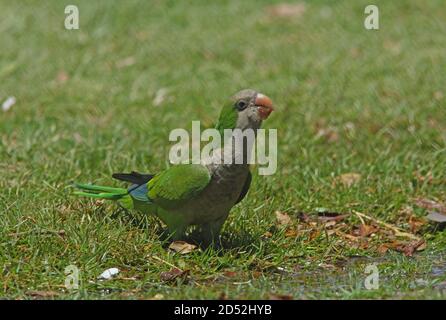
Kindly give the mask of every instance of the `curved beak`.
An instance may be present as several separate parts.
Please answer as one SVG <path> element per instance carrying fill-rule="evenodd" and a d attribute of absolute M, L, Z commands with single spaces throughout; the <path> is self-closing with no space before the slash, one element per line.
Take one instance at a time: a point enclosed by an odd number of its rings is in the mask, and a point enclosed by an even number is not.
<path fill-rule="evenodd" d="M 258 111 L 261 119 L 263 120 L 267 119 L 272 111 L 274 110 L 272 100 L 268 97 L 267 96 L 260 93 L 258 93 L 255 100 L 255 104 L 258 108 Z"/>

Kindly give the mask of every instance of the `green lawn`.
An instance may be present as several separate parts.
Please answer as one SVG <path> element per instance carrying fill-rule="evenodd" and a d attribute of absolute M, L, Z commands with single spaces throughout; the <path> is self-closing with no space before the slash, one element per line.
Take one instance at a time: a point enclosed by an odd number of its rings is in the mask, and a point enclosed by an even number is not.
<path fill-rule="evenodd" d="M 54 298 L 58 299 L 227 298 L 268 298 L 275 294 L 298 298 L 446 298 L 446 234 L 432 224 L 424 223 L 415 236 L 425 239 L 427 246 L 410 257 L 391 249 L 383 253 L 376 248 L 389 241 L 379 231 L 375 237 L 363 237 L 361 246 L 320 226 L 308 223 L 310 230 L 300 230 L 299 212 L 316 219 L 318 210 L 352 214 L 342 222 L 352 233 L 361 223 L 356 211 L 411 233 L 409 219 L 426 216 L 426 210 L 415 205 L 418 197 L 446 204 L 446 4 L 444 0 L 373 1 L 380 8 L 380 31 L 364 29 L 364 9 L 371 1 L 310 1 L 293 17 L 280 17 L 269 7 L 278 1 L 74 1 L 27 1 L 2 1 L 0 5 L 0 102 L 13 95 L 18 101 L 8 112 L 0 112 L 0 296 L 11 299 Z M 191 120 L 201 120 L 205 126 L 212 126 L 225 99 L 240 89 L 253 87 L 273 98 L 277 110 L 265 124 L 265 128 L 278 128 L 278 172 L 271 176 L 258 176 L 256 169 L 249 196 L 233 210 L 223 229 L 224 250 L 206 249 L 183 255 L 167 250 L 168 242 L 159 239 L 162 228 L 154 219 L 121 211 L 113 204 L 72 197 L 69 185 L 73 181 L 119 186 L 110 176 L 113 172 L 134 170 L 156 172 L 168 166 L 169 131 L 178 127 L 191 128 Z M 80 30 L 64 30 L 64 7 L 76 3 L 80 12 Z M 66 291 L 64 268 L 74 264 L 80 269 L 81 283 L 79 290 Z M 379 290 L 365 290 L 365 265 L 375 262 L 380 273 Z M 359 173 L 362 179 L 349 187 L 336 183 L 338 175 L 347 173 Z M 187 271 L 189 275 L 167 282 L 161 274 L 174 266 Z M 111 266 L 122 270 L 116 279 L 99 282 L 96 277 Z M 288 213 L 292 225 L 279 226 L 274 212 Z M 167 89 L 166 97 L 160 104 L 153 100 Z"/>

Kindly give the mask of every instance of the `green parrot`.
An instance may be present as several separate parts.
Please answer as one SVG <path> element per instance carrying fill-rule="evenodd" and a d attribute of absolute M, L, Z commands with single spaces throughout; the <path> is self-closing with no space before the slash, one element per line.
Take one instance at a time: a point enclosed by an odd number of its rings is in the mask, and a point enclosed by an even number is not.
<path fill-rule="evenodd" d="M 183 238 L 188 227 L 192 225 L 198 226 L 200 230 L 200 238 L 203 245 L 217 244 L 219 240 L 219 233 L 232 207 L 244 199 L 251 184 L 251 175 L 247 161 L 250 147 L 245 144 L 254 144 L 246 139 L 235 139 L 235 135 L 228 137 L 233 139 L 233 143 L 229 145 L 225 143 L 223 147 L 213 154 L 212 159 L 202 160 L 200 164 L 181 164 L 173 166 L 156 174 L 143 174 L 135 172 L 127 173 L 115 173 L 111 177 L 133 184 L 127 189 L 75 183 L 75 187 L 81 190 L 74 194 L 94 198 L 115 200 L 124 208 L 137 210 L 145 214 L 155 215 L 165 223 L 173 241 Z M 216 127 L 223 137 L 224 129 L 240 129 L 242 133 L 247 129 L 252 129 L 255 134 L 263 122 L 273 110 L 272 100 L 266 96 L 251 89 L 245 89 L 234 95 L 222 108 Z M 235 148 L 240 142 L 244 144 L 243 148 Z M 228 156 L 234 161 L 222 161 Z"/>

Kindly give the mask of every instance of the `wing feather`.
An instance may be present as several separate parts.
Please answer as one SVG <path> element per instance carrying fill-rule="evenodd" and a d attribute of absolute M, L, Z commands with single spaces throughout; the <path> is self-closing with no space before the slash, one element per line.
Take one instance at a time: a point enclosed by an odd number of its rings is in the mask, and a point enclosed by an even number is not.
<path fill-rule="evenodd" d="M 165 209 L 173 209 L 179 207 L 185 202 L 193 198 L 202 192 L 205 187 L 209 184 L 211 177 L 209 170 L 206 167 L 199 164 L 183 164 L 174 166 L 154 176 L 148 183 L 148 196 L 154 203 Z"/>

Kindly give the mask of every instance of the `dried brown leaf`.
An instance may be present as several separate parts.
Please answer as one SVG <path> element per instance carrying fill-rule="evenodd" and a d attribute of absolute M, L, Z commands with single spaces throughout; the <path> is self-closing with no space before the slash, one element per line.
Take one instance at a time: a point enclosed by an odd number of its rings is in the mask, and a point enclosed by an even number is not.
<path fill-rule="evenodd" d="M 336 233 L 337 235 L 354 242 L 358 242 L 360 240 L 359 237 L 358 237 L 354 235 L 348 234 L 341 231 L 337 231 Z"/>
<path fill-rule="evenodd" d="M 289 238 L 293 238 L 297 237 L 298 233 L 296 229 L 288 229 L 285 233 L 285 237 Z"/>
<path fill-rule="evenodd" d="M 421 241 L 423 242 L 416 247 L 416 251 L 422 251 L 426 249 L 427 247 L 427 242 L 425 241 Z"/>
<path fill-rule="evenodd" d="M 224 274 L 225 277 L 232 278 L 237 276 L 238 274 L 237 272 L 233 271 L 225 271 Z"/>
<path fill-rule="evenodd" d="M 269 296 L 269 300 L 293 300 L 293 296 L 289 295 L 281 294 L 276 294 L 270 293 Z"/>
<path fill-rule="evenodd" d="M 409 257 L 411 257 L 415 251 L 421 251 L 425 249 L 426 248 L 426 244 L 425 240 L 422 239 L 418 241 L 406 242 L 395 241 L 391 243 L 385 244 L 387 247 L 403 253 L 405 255 Z"/>
<path fill-rule="evenodd" d="M 359 228 L 359 235 L 362 237 L 367 237 L 375 233 L 380 229 L 372 225 L 361 224 Z"/>
<path fill-rule="evenodd" d="M 321 232 L 320 230 L 313 230 L 310 234 L 310 240 L 313 240 L 319 236 Z"/>
<path fill-rule="evenodd" d="M 275 213 L 277 222 L 281 225 L 287 225 L 291 224 L 291 219 L 287 213 L 283 213 L 279 211 L 276 211 Z"/>
<path fill-rule="evenodd" d="M 273 235 L 270 231 L 266 231 L 263 235 L 263 237 L 267 238 L 271 238 Z"/>
<path fill-rule="evenodd" d="M 297 215 L 297 219 L 302 222 L 308 222 L 310 221 L 310 217 L 307 213 L 301 212 L 300 211 Z"/>
<path fill-rule="evenodd" d="M 344 219 L 350 215 L 348 214 L 343 214 L 335 212 L 327 211 L 319 211 L 317 212 L 318 216 L 318 220 L 325 222 L 329 221 L 333 221 L 338 222 Z"/>
<path fill-rule="evenodd" d="M 377 252 L 381 254 L 385 254 L 389 249 L 389 247 L 384 244 L 380 245 L 377 249 Z"/>
<path fill-rule="evenodd" d="M 189 253 L 193 251 L 197 248 L 197 246 L 193 244 L 190 244 L 184 241 L 174 241 L 169 245 L 169 249 L 170 249 L 181 254 L 185 254 Z"/>
<path fill-rule="evenodd" d="M 429 210 L 433 210 L 439 213 L 444 214 L 446 215 L 446 205 L 443 203 L 438 202 L 430 199 L 422 198 L 419 198 L 415 199 L 415 204 L 420 207 Z"/>
<path fill-rule="evenodd" d="M 30 290 L 32 291 L 28 291 L 24 294 L 35 297 L 48 298 L 54 297 L 59 295 L 59 293 L 54 291 L 35 290 L 34 290 Z"/>
<path fill-rule="evenodd" d="M 336 182 L 340 183 L 344 186 L 348 188 L 352 186 L 361 180 L 361 175 L 357 173 L 346 173 L 341 175 L 336 178 Z"/>
<path fill-rule="evenodd" d="M 409 218 L 409 223 L 411 231 L 411 232 L 415 233 L 419 231 L 426 223 L 425 219 L 419 218 L 413 215 L 412 214 Z M 446 220 L 446 214 L 445 217 L 445 222 Z"/>
<path fill-rule="evenodd" d="M 325 229 L 326 228 L 329 228 L 334 226 L 336 225 L 336 221 L 334 220 L 330 220 L 324 224 Z"/>
<path fill-rule="evenodd" d="M 173 268 L 170 270 L 165 272 L 161 272 L 160 277 L 161 280 L 167 282 L 172 281 L 178 278 L 184 278 L 188 275 L 189 271 L 188 270 L 184 271 L 181 270 L 177 268 Z"/>

